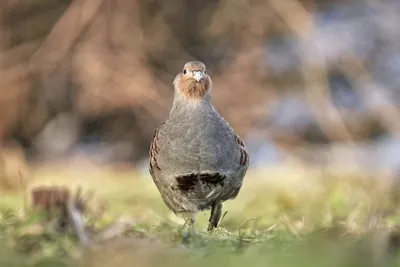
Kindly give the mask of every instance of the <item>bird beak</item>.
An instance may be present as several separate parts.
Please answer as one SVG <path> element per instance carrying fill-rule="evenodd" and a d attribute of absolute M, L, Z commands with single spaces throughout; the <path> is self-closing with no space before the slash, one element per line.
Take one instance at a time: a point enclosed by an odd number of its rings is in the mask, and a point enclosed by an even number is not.
<path fill-rule="evenodd" d="M 199 81 L 204 78 L 204 75 L 202 71 L 193 71 L 193 77 L 197 82 L 201 82 Z"/>

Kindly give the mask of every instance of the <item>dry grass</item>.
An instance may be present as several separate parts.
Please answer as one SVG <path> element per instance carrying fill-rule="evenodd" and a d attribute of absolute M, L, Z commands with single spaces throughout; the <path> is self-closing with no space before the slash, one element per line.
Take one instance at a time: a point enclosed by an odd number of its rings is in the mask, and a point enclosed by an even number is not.
<path fill-rule="evenodd" d="M 372 230 L 387 229 L 381 234 L 370 235 L 368 229 L 369 221 L 381 211 L 389 211 L 391 201 L 387 180 L 369 176 L 353 171 L 339 173 L 329 170 L 322 172 L 312 168 L 285 166 L 250 172 L 238 198 L 225 203 L 224 210 L 228 212 L 217 230 L 210 234 L 205 232 L 208 213 L 200 214 L 196 223 L 197 237 L 188 238 L 186 229 L 182 227 L 184 220 L 172 214 L 163 204 L 149 175 L 131 171 L 115 171 L 105 168 L 73 168 L 64 166 L 35 168 L 26 190 L 39 185 L 65 185 L 73 189 L 82 186 L 84 190 L 92 190 L 96 193 L 92 205 L 94 209 L 105 204 L 106 211 L 94 221 L 86 217 L 91 229 L 101 229 L 123 218 L 129 218 L 133 225 L 120 236 L 101 242 L 96 242 L 92 249 L 82 249 L 74 235 L 56 233 L 42 223 L 39 215 L 31 211 L 23 212 L 24 192 L 10 192 L 0 199 L 1 215 L 0 224 L 4 249 L 13 253 L 6 257 L 8 266 L 67 266 L 71 266 L 78 263 L 82 266 L 131 266 L 130 264 L 140 262 L 142 266 L 164 266 L 169 264 L 218 265 L 228 261 L 230 267 L 247 263 L 291 266 L 293 261 L 305 266 L 333 263 L 337 266 L 354 266 L 351 264 L 365 264 L 368 257 L 381 263 L 382 259 L 389 259 L 387 245 L 392 249 L 391 240 L 398 237 L 391 232 L 397 221 L 396 213 L 391 214 L 373 226 Z M 310 250 L 320 250 L 310 259 Z M 338 261 L 337 256 L 343 257 L 342 262 Z"/>

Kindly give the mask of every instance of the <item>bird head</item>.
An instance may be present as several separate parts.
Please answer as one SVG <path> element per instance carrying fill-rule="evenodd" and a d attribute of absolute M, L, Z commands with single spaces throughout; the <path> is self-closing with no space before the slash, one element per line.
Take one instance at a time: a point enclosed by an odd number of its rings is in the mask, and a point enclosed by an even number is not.
<path fill-rule="evenodd" d="M 182 72 L 177 75 L 174 81 L 175 92 L 180 95 L 187 99 L 192 100 L 198 100 L 203 98 L 209 95 L 209 91 L 211 90 L 212 82 L 210 77 L 207 73 L 206 67 L 204 63 L 197 61 L 190 61 L 185 64 L 183 68 Z"/>

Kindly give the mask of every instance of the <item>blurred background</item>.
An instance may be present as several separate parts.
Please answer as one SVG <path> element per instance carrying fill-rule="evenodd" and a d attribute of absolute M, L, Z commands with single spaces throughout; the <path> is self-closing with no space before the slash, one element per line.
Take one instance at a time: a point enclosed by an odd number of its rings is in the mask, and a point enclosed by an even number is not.
<path fill-rule="evenodd" d="M 345 166 L 370 171 L 377 169 L 395 170 L 400 160 L 400 86 L 400 2 L 396 0 L 233 0 L 173 1 L 151 0 L 3 0 L 0 4 L 0 136 L 2 177 L 6 183 L 13 183 L 29 164 L 64 162 L 99 164 L 117 164 L 147 172 L 148 148 L 155 128 L 167 117 L 173 98 L 173 79 L 187 60 L 201 60 L 207 65 L 214 83 L 212 98 L 217 109 L 244 139 L 249 148 L 252 160 L 251 168 L 262 168 L 287 162 L 317 166 Z"/>

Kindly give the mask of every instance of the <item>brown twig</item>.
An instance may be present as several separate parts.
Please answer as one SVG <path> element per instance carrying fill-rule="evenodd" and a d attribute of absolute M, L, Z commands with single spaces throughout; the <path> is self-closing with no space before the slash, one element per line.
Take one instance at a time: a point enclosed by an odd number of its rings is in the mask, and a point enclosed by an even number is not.
<path fill-rule="evenodd" d="M 67 54 L 86 27 L 88 26 L 103 3 L 103 0 L 74 0 L 67 10 L 54 26 L 46 39 L 32 57 L 31 64 L 34 69 L 39 66 L 40 69 L 45 69 L 47 73 L 51 71 L 54 66 L 59 63 L 62 58 Z"/>

